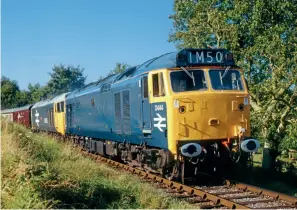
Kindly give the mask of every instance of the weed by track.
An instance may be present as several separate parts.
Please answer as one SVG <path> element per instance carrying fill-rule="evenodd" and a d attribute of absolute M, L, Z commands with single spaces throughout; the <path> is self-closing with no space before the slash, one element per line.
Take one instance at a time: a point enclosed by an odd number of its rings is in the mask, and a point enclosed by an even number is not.
<path fill-rule="evenodd" d="M 77 149 L 73 148 L 71 144 L 67 143 L 59 143 L 50 137 L 43 134 L 34 134 L 23 127 L 15 124 L 7 123 L 2 121 L 1 126 L 1 134 L 2 138 L 1 145 L 2 149 L 1 156 L 1 176 L 2 180 L 1 187 L 2 198 L 1 203 L 2 208 L 123 208 L 193 208 L 185 202 L 170 197 L 160 190 L 154 188 L 148 183 L 144 183 L 136 177 L 128 174 L 123 174 L 103 164 L 99 164 L 81 155 Z"/>

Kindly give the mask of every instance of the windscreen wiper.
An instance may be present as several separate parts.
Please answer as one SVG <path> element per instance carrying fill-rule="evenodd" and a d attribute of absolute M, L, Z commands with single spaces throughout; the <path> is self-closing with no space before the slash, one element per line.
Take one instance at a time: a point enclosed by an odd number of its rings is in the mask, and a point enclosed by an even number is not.
<path fill-rule="evenodd" d="M 227 66 L 227 67 L 224 72 L 222 76 L 222 79 L 225 77 L 228 72 L 230 68 L 230 66 Z"/>
<path fill-rule="evenodd" d="M 188 71 L 188 70 L 183 67 L 179 67 L 185 72 L 186 72 L 187 75 L 192 79 L 194 87 L 195 85 L 195 78 L 193 74 L 193 71 L 191 75 Z"/>

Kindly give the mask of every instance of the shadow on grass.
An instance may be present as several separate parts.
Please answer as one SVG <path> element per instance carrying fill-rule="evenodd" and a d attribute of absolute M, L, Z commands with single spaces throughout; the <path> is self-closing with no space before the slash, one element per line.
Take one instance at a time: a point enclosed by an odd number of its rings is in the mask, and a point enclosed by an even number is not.
<path fill-rule="evenodd" d="M 102 185 L 96 185 L 96 186 L 89 184 L 84 183 L 76 186 L 58 185 L 48 185 L 40 188 L 41 193 L 42 197 L 51 200 L 58 201 L 53 204 L 52 208 L 65 209 L 71 208 L 80 209 L 95 209 L 118 208 L 121 202 L 122 194 L 118 191 L 114 189 L 106 188 Z M 130 204 L 135 202 L 135 199 L 131 198 Z"/>

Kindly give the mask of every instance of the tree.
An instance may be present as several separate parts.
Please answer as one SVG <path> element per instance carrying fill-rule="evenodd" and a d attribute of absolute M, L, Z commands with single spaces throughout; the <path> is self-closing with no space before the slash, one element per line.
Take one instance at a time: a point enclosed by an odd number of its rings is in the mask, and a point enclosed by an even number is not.
<path fill-rule="evenodd" d="M 1 79 L 1 109 L 5 109 L 12 108 L 16 107 L 18 102 L 17 98 L 17 94 L 19 91 L 19 87 L 16 81 L 15 80 L 11 80 L 8 78 L 4 76 L 2 76 Z"/>
<path fill-rule="evenodd" d="M 173 21 L 175 31 L 170 34 L 169 41 L 177 43 L 179 47 L 221 47 L 229 49 L 234 53 L 239 65 L 243 67 L 250 86 L 253 125 L 254 130 L 264 140 L 270 143 L 272 150 L 272 156 L 274 161 L 279 153 L 279 145 L 289 134 L 289 129 L 292 124 L 292 116 L 296 116 L 297 98 L 297 23 L 296 19 L 297 13 L 296 0 L 281 1 L 275 0 L 253 0 L 249 1 L 229 0 L 201 0 L 197 1 L 189 0 L 175 0 L 174 7 L 174 14 L 170 17 Z"/>
<path fill-rule="evenodd" d="M 55 95 L 70 91 L 72 91 L 79 88 L 82 88 L 85 84 L 86 77 L 84 76 L 83 75 L 84 69 L 79 67 L 79 66 L 75 67 L 70 65 L 68 66 L 61 65 L 57 66 L 54 66 L 52 70 L 53 70 L 53 73 L 49 73 L 51 77 L 50 81 L 47 84 L 48 90 L 50 94 Z"/>
<path fill-rule="evenodd" d="M 21 91 L 16 81 L 15 80 L 11 80 L 8 78 L 3 76 L 1 79 L 1 109 L 5 109 L 19 107 L 24 106 L 30 103 L 29 91 Z"/>
<path fill-rule="evenodd" d="M 225 42 L 227 41 L 234 40 L 229 36 L 236 37 L 236 27 L 226 21 L 227 17 L 227 12 L 231 9 L 228 3 L 222 3 L 225 1 L 209 0 L 194 1 L 192 0 L 175 0 L 174 7 L 175 14 L 170 16 L 171 19 L 173 19 L 174 31 L 170 34 L 169 41 L 178 43 L 178 48 L 184 48 L 199 47 L 204 48 L 211 47 L 215 47 L 219 48 L 230 43 Z"/>
<path fill-rule="evenodd" d="M 43 87 L 38 83 L 34 85 L 33 86 L 30 82 L 28 86 L 29 94 L 30 103 L 35 103 L 47 98 L 47 97 L 49 90 L 47 89 L 50 89 L 46 86 Z"/>
<path fill-rule="evenodd" d="M 32 103 L 30 99 L 30 93 L 27 91 L 25 90 L 21 91 L 21 90 L 17 92 L 16 97 L 17 100 L 16 107 L 21 107 Z"/>
<path fill-rule="evenodd" d="M 61 66 L 53 66 L 53 73 L 50 73 L 51 78 L 48 83 L 48 84 L 42 87 L 39 83 L 32 85 L 30 82 L 28 86 L 28 91 L 21 91 L 18 86 L 16 81 L 12 81 L 6 77 L 1 77 L 1 95 L 2 109 L 4 109 L 23 106 L 28 104 L 32 104 L 45 99 L 54 95 L 60 94 L 68 91 L 72 91 L 75 89 L 84 87 L 84 84 L 86 79 L 83 75 L 84 69 L 81 69 L 78 65 L 77 67 L 60 65 Z"/>
<path fill-rule="evenodd" d="M 288 129 L 288 134 L 281 143 L 280 145 L 283 150 L 292 149 L 293 149 L 297 150 L 297 117 L 293 124 L 291 124 L 289 125 L 287 131 Z"/>
<path fill-rule="evenodd" d="M 126 69 L 130 67 L 127 63 L 116 63 L 116 67 L 112 70 L 109 71 L 111 72 L 107 75 L 118 74 L 124 72 Z"/>

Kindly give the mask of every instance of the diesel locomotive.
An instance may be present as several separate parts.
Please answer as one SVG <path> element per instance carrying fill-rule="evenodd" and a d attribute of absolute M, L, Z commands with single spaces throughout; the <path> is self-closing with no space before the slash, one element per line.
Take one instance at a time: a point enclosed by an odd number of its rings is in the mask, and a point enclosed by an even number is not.
<path fill-rule="evenodd" d="M 184 49 L 178 52 L 167 53 L 149 60 L 140 65 L 129 68 L 122 73 L 110 76 L 97 82 L 92 83 L 81 89 L 71 92 L 34 104 L 31 108 L 31 124 L 33 130 L 54 132 L 71 139 L 76 143 L 81 145 L 91 152 L 117 159 L 131 165 L 160 174 L 169 179 L 177 179 L 183 182 L 187 179 L 195 177 L 199 172 L 225 172 L 236 163 L 247 164 L 252 154 L 260 147 L 259 140 L 251 139 L 250 122 L 250 108 L 248 88 L 241 69 L 235 63 L 232 54 L 224 49 Z"/>

